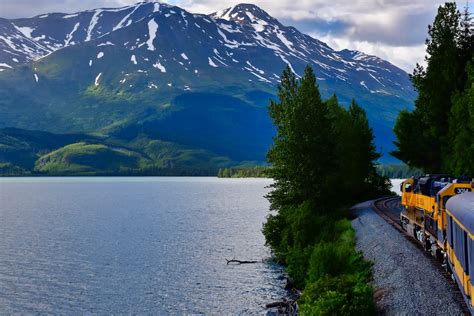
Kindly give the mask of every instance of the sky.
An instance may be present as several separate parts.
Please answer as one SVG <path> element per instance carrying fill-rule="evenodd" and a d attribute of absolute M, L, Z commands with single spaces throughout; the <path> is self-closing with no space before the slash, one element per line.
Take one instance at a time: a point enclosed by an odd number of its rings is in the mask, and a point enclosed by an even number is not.
<path fill-rule="evenodd" d="M 331 47 L 337 50 L 348 48 L 362 51 L 366 53 L 378 56 L 389 61 L 411 74 L 417 62 L 423 64 L 425 52 L 425 40 L 427 36 L 427 25 L 433 22 L 438 7 L 446 1 L 442 0 L 285 0 L 239 0 L 256 4 L 285 25 L 293 26 L 301 31 L 327 43 Z M 141 0 L 0 0 L 0 17 L 9 18 L 29 17 L 41 14 L 55 12 L 73 13 L 79 11 L 101 7 L 118 7 L 135 3 Z M 211 13 L 238 4 L 238 0 L 171 0 L 163 2 L 176 5 L 193 13 Z M 461 0 L 456 3 L 461 10 L 466 4 L 466 0 Z M 473 5 L 471 2 L 470 7 L 472 12 Z"/>

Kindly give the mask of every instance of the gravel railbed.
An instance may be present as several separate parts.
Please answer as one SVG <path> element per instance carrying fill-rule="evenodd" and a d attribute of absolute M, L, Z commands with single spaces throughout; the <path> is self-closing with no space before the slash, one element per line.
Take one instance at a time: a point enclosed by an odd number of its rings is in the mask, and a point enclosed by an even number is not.
<path fill-rule="evenodd" d="M 376 214 L 370 207 L 370 202 L 365 202 L 354 207 L 354 212 L 357 217 L 351 222 L 356 232 L 357 249 L 363 252 L 365 258 L 373 262 L 375 297 L 379 313 L 385 315 L 462 315 L 465 311 L 459 300 L 459 294 L 453 290 L 453 285 L 440 272 L 439 268 L 393 227 Z"/>

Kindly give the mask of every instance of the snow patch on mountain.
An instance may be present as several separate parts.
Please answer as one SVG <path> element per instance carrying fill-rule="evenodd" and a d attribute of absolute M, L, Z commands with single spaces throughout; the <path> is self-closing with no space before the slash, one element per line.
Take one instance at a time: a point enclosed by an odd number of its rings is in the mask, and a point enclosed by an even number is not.
<path fill-rule="evenodd" d="M 79 14 L 77 13 L 75 14 L 64 15 L 62 18 L 64 19 L 67 19 L 79 16 Z"/>
<path fill-rule="evenodd" d="M 96 76 L 95 80 L 95 84 L 94 82 L 95 86 L 97 86 L 99 85 L 99 81 L 102 75 L 102 73 L 100 73 Z"/>
<path fill-rule="evenodd" d="M 32 33 L 35 29 L 36 28 L 26 27 L 28 26 L 20 27 L 19 27 L 13 24 L 15 28 L 19 31 L 26 37 L 30 39 L 32 38 Z"/>
<path fill-rule="evenodd" d="M 281 42 L 291 51 L 295 51 L 294 50 L 293 48 L 294 44 L 286 38 L 282 31 L 278 29 L 276 33 L 276 35 Z"/>
<path fill-rule="evenodd" d="M 188 22 L 186 18 L 185 12 L 182 10 L 181 12 L 181 16 L 183 20 L 185 23 L 185 27 L 188 27 Z"/>
<path fill-rule="evenodd" d="M 262 75 L 266 74 L 265 73 L 264 71 L 254 66 L 248 61 L 246 61 L 246 65 L 247 63 L 252 69 L 256 71 Z"/>
<path fill-rule="evenodd" d="M 216 65 L 210 57 L 208 57 L 208 64 L 211 66 L 216 68 L 220 66 Z"/>
<path fill-rule="evenodd" d="M 130 25 L 132 22 L 130 19 L 129 24 L 125 25 L 125 23 L 130 17 L 140 6 L 141 5 L 136 5 L 133 10 L 123 18 L 122 19 L 112 30 L 113 31 L 117 30 L 126 26 Z"/>
<path fill-rule="evenodd" d="M 87 35 L 85 41 L 90 41 L 92 37 L 92 32 L 99 20 L 100 15 L 102 14 L 102 10 L 100 9 L 96 9 L 98 10 L 95 10 L 94 14 L 91 19 L 87 32 Z"/>
<path fill-rule="evenodd" d="M 166 69 L 158 60 L 157 63 L 153 64 L 153 68 L 154 67 L 158 69 L 163 73 L 166 73 Z"/>
<path fill-rule="evenodd" d="M 246 14 L 252 22 L 252 27 L 258 32 L 262 32 L 265 30 L 265 26 L 269 25 L 268 24 L 266 21 L 256 18 L 252 13 L 247 11 Z"/>
<path fill-rule="evenodd" d="M 105 46 L 112 46 L 116 45 L 114 44 L 109 41 L 106 42 L 102 43 L 101 43 L 97 45 L 98 47 Z"/>
<path fill-rule="evenodd" d="M 155 50 L 155 47 L 153 43 L 156 37 L 158 28 L 158 24 L 155 21 L 153 17 L 148 23 L 148 27 L 149 37 L 148 41 L 146 43 L 148 47 L 148 50 L 153 51 Z"/>
<path fill-rule="evenodd" d="M 67 46 L 69 45 L 73 37 L 73 35 L 78 29 L 80 25 L 80 24 L 78 21 L 73 28 L 73 30 L 67 35 L 65 40 L 64 45 Z"/>

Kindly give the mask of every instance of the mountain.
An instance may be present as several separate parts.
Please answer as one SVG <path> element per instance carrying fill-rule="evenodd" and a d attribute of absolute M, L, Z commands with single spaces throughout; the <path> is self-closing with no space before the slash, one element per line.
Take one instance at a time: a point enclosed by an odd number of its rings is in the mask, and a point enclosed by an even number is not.
<path fill-rule="evenodd" d="M 173 143 L 149 139 L 142 136 L 128 142 L 118 139 L 80 134 L 55 134 L 39 131 L 32 131 L 12 128 L 0 129 L 0 175 L 29 175 L 33 174 L 46 175 L 216 175 L 219 169 L 237 165 L 238 163 L 204 150 L 189 148 Z"/>
<path fill-rule="evenodd" d="M 323 97 L 337 93 L 340 102 L 348 104 L 353 97 L 366 109 L 377 138 L 377 143 L 386 153 L 392 146 L 392 127 L 398 112 L 404 108 L 410 108 L 415 95 L 407 74 L 395 66 L 377 57 L 350 50 L 335 51 L 324 43 L 280 22 L 255 5 L 242 4 L 208 15 L 190 13 L 176 6 L 153 2 L 145 2 L 121 8 L 90 10 L 73 14 L 53 13 L 26 19 L 0 19 L 0 127 L 10 127 L 59 133 L 93 134 L 132 142 L 140 136 L 208 152 L 233 161 L 263 161 L 274 132 L 266 111 L 268 100 L 275 97 L 280 74 L 288 64 L 298 76 L 302 74 L 305 66 L 310 63 L 315 70 Z"/>

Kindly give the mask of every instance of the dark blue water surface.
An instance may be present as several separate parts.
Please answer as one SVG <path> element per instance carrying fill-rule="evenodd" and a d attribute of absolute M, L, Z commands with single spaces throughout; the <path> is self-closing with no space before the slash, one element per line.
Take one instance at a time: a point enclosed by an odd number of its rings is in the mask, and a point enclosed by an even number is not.
<path fill-rule="evenodd" d="M 261 313 L 265 311 L 264 305 L 286 295 L 282 287 L 281 268 L 267 262 L 244 265 L 226 265 L 226 258 L 260 260 L 270 257 L 260 230 L 270 207 L 265 197 L 270 180 L 250 179 L 177 178 L 2 178 L 0 182 L 0 309 L 2 313 L 20 312 L 31 313 L 45 312 L 60 313 L 197 313 L 213 314 L 228 313 Z"/>

